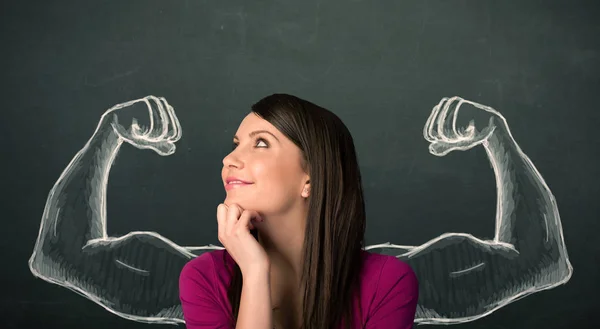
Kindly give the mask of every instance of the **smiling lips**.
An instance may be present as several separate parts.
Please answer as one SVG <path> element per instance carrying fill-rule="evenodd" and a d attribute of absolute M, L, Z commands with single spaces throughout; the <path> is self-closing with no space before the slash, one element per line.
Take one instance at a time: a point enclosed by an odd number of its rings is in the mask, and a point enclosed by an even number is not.
<path fill-rule="evenodd" d="M 228 190 L 239 188 L 245 186 L 252 185 L 252 183 L 247 183 L 243 181 L 239 180 L 230 180 L 228 179 L 226 184 L 225 185 L 225 189 Z"/>

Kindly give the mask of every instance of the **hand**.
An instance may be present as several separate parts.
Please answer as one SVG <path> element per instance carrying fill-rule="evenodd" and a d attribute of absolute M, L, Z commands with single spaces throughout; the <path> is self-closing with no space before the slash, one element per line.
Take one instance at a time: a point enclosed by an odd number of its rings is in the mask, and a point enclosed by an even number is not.
<path fill-rule="evenodd" d="M 181 137 L 181 126 L 175 114 L 172 106 L 168 104 L 165 98 L 152 96 L 148 96 L 141 99 L 135 100 L 120 104 L 114 106 L 105 113 L 105 116 L 113 115 L 111 124 L 114 130 L 119 136 L 123 140 L 136 147 L 142 149 L 151 149 L 163 156 L 171 154 L 175 152 L 175 144 Z M 139 118 L 145 121 L 149 119 L 149 127 L 143 128 L 138 124 L 138 120 L 134 117 L 130 126 L 126 127 L 119 120 L 119 115 L 124 113 L 124 111 L 131 111 L 132 105 L 143 102 L 145 103 L 149 118 Z"/>
<path fill-rule="evenodd" d="M 444 98 L 433 108 L 432 112 L 427 121 L 423 130 L 424 138 L 431 143 L 429 147 L 430 153 L 439 156 L 443 156 L 454 150 L 467 150 L 486 141 L 492 134 L 497 127 L 497 125 L 505 122 L 504 118 L 495 110 L 490 107 L 473 102 L 465 100 L 459 97 L 453 97 L 451 98 Z M 467 103 L 478 110 L 482 110 L 488 115 L 490 114 L 487 124 L 482 127 L 476 127 L 474 119 L 470 119 L 468 127 L 460 126 L 457 127 L 457 119 L 460 108 Z"/>
<path fill-rule="evenodd" d="M 227 205 L 223 204 L 219 204 L 217 208 L 218 232 L 218 236 L 219 240 L 239 266 L 243 275 L 255 271 L 267 270 L 269 266 L 269 260 L 265 250 L 258 242 L 250 232 L 254 227 L 252 220 L 261 221 L 263 220 L 257 212 L 252 210 L 245 210 L 236 204 Z"/>

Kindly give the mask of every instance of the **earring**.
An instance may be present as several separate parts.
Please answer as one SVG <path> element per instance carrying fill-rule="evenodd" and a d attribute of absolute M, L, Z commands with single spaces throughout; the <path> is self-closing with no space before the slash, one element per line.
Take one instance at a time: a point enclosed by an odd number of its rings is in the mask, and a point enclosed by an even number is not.
<path fill-rule="evenodd" d="M 307 194 L 308 193 L 308 189 L 305 187 L 303 191 L 303 193 Z"/>

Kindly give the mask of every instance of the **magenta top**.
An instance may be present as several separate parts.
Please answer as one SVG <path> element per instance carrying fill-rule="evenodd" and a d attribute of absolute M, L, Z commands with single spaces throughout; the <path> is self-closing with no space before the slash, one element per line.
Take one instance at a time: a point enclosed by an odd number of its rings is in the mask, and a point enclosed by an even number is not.
<path fill-rule="evenodd" d="M 373 329 L 412 329 L 418 298 L 418 281 L 416 275 L 409 265 L 395 257 L 362 250 L 363 260 L 363 267 L 361 271 L 361 298 L 360 303 L 363 311 L 361 318 L 358 309 L 355 313 L 355 323 L 361 323 L 360 328 Z M 231 277 L 226 266 L 232 271 L 234 262 L 233 258 L 223 249 L 204 253 L 187 263 L 182 270 L 179 281 L 179 292 L 185 321 L 187 329 L 233 329 L 233 316 L 230 303 L 227 297 L 227 290 Z M 223 259 L 225 253 L 227 266 Z"/>

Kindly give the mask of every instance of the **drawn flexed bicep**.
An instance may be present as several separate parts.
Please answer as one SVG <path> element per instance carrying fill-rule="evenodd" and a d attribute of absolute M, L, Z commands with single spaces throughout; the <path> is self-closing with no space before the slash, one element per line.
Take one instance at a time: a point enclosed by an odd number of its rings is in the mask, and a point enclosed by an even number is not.
<path fill-rule="evenodd" d="M 524 296 L 566 283 L 571 277 L 573 269 L 569 261 L 562 233 L 562 227 L 556 201 L 545 181 L 532 163 L 515 141 L 503 116 L 493 108 L 457 97 L 442 99 L 432 110 L 423 130 L 425 139 L 430 142 L 429 149 L 433 155 L 443 156 L 454 150 L 466 151 L 475 147 L 483 147 L 493 168 L 497 191 L 496 217 L 488 220 L 495 229 L 493 240 L 481 240 L 467 233 L 446 233 L 420 246 L 401 246 L 390 243 L 367 247 L 371 251 L 394 255 L 410 264 L 416 273 L 420 283 L 419 303 L 415 322 L 445 324 L 472 321 Z M 488 116 L 482 125 L 474 124 L 468 117 L 469 124 L 465 126 L 457 125 L 464 107 L 484 113 Z"/>
<path fill-rule="evenodd" d="M 123 237 L 109 237 L 106 231 L 106 193 L 109 171 L 122 143 L 126 142 L 140 149 L 150 149 L 161 155 L 171 155 L 175 149 L 174 143 L 181 137 L 181 128 L 173 109 L 164 98 L 150 96 L 145 98 L 113 106 L 103 114 L 94 135 L 75 156 L 61 175 L 49 193 L 40 225 L 39 235 L 29 262 L 29 267 L 34 275 L 49 282 L 71 289 L 98 303 L 110 311 L 124 317 L 141 321 L 162 322 L 178 321 L 182 319 L 179 308 L 178 291 L 178 274 L 184 264 L 196 255 L 154 232 L 134 232 Z M 146 127 L 137 124 L 136 119 L 130 126 L 118 118 L 134 104 L 147 105 L 146 120 L 151 123 Z"/>

